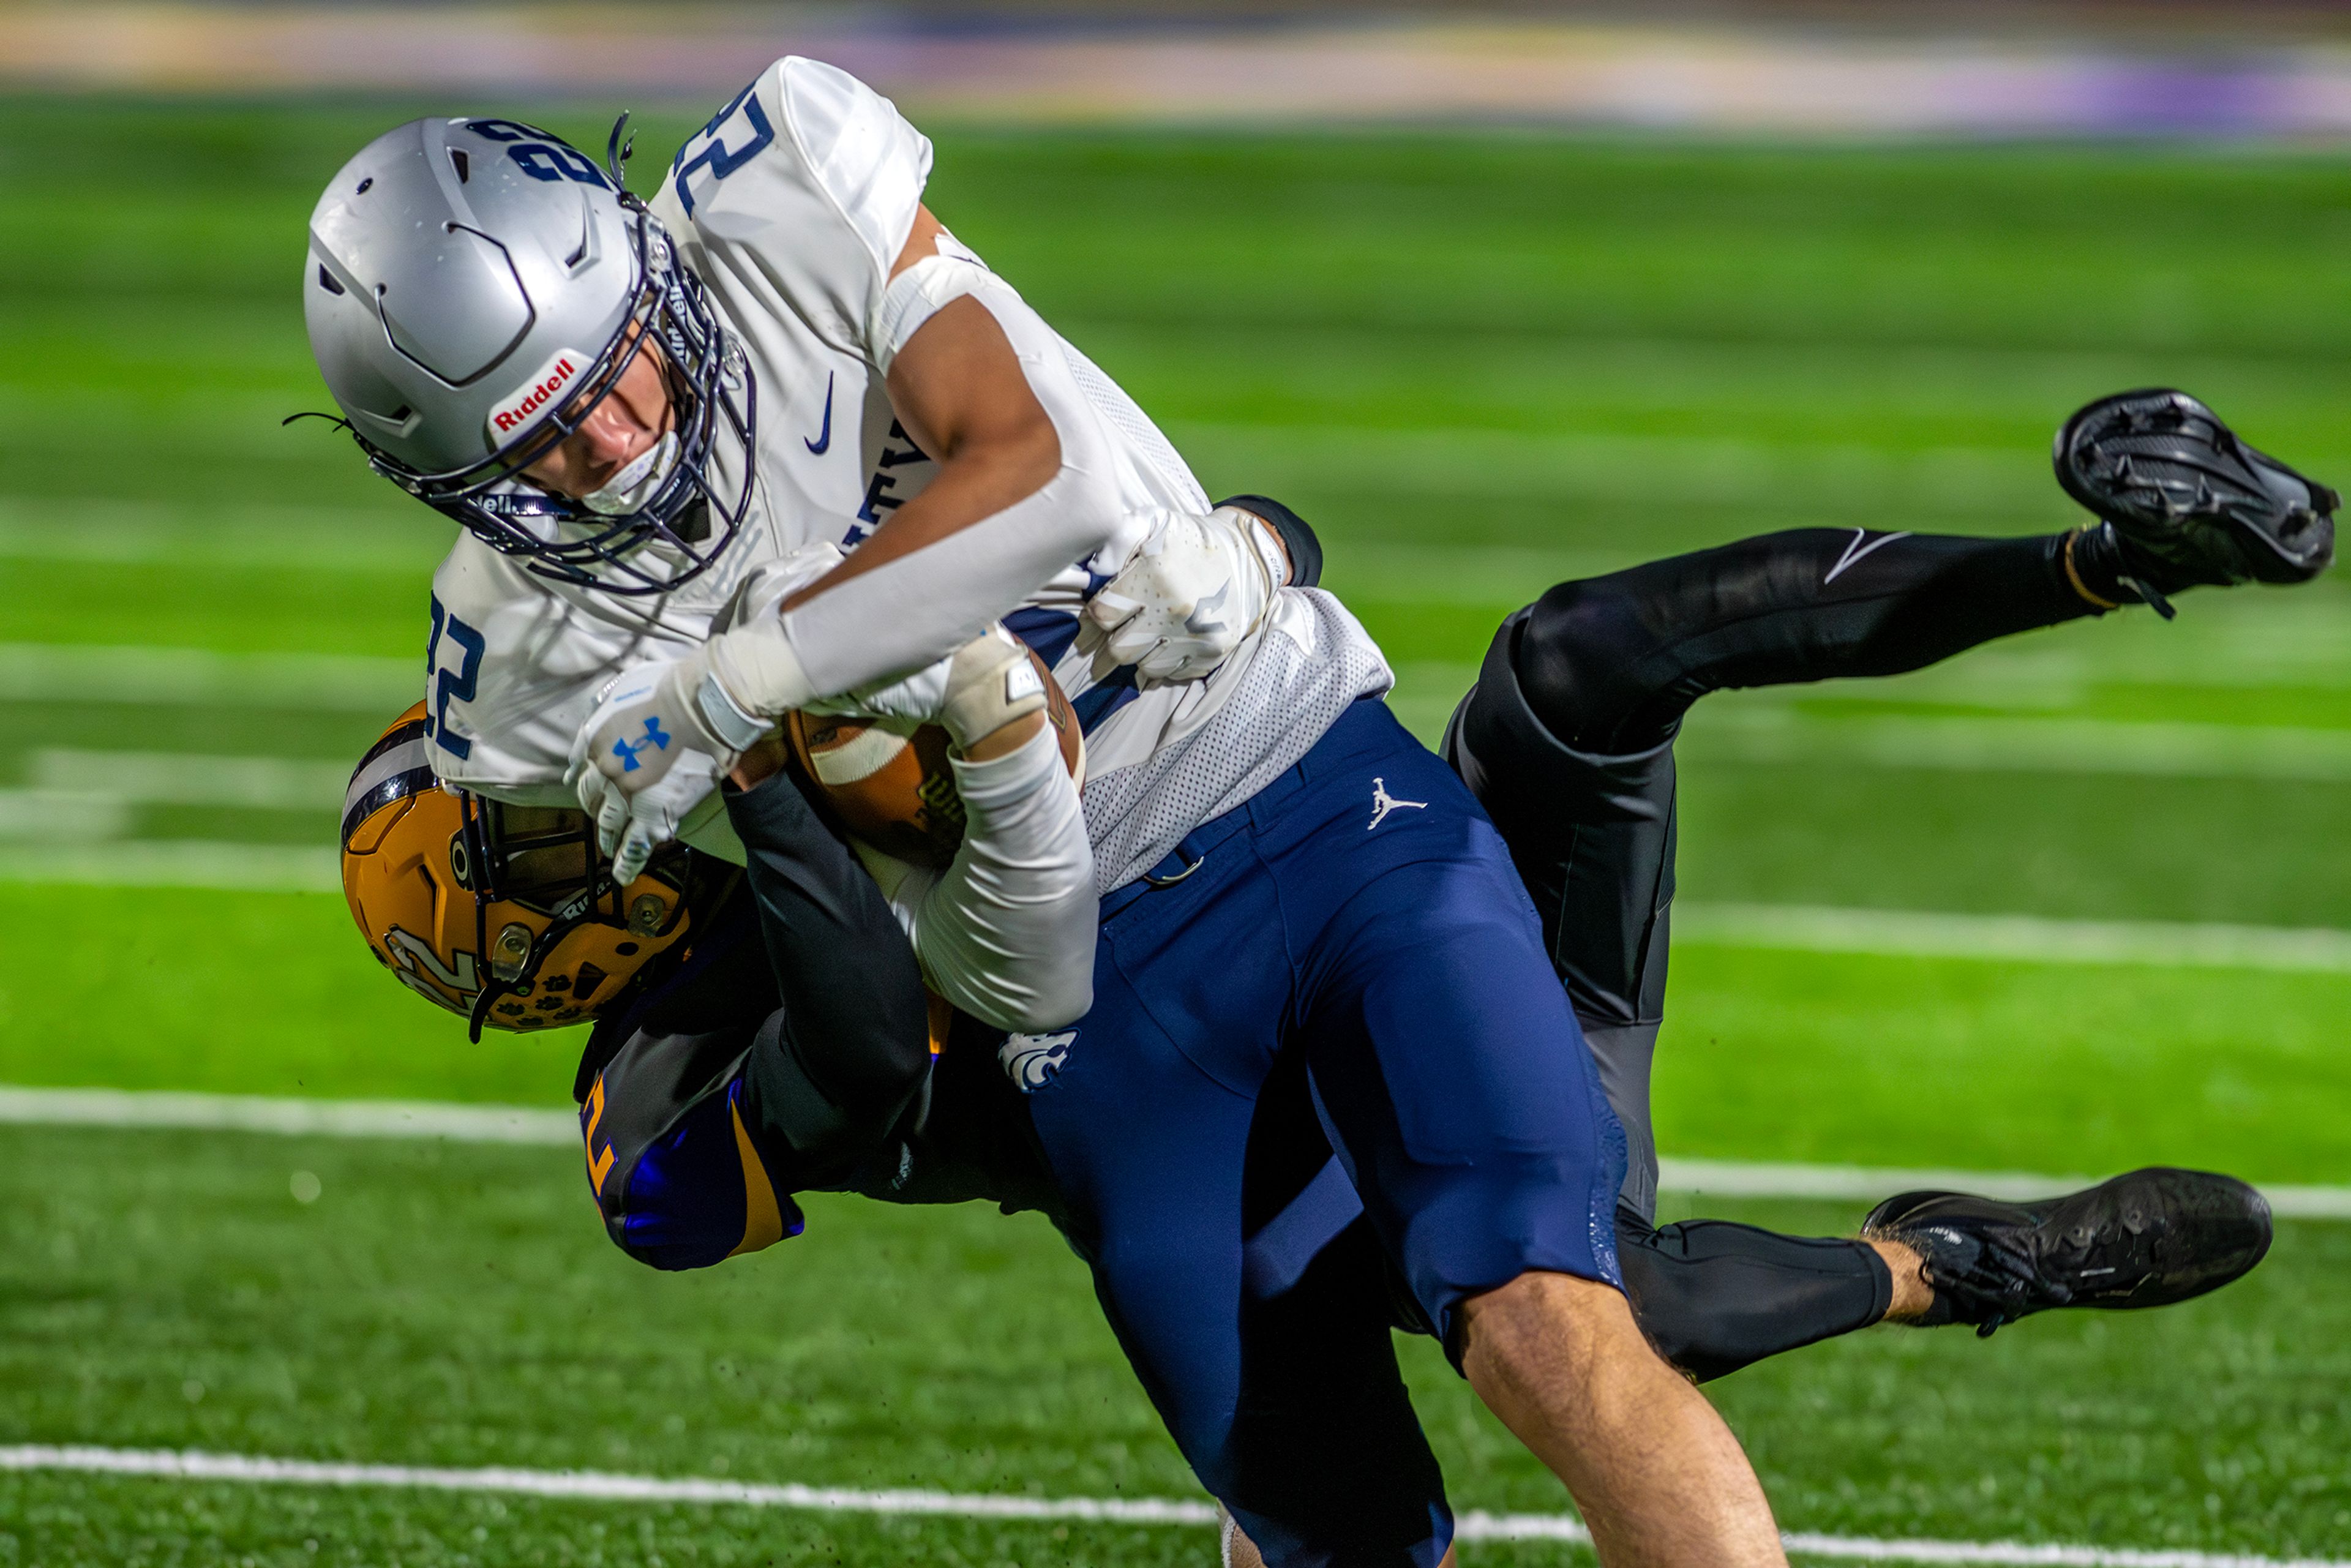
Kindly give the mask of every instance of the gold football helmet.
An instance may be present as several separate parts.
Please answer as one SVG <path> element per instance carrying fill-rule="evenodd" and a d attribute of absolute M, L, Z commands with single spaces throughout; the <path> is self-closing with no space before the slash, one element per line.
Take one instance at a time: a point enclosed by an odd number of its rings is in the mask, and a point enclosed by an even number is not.
<path fill-rule="evenodd" d="M 640 972 L 689 933 L 690 856 L 670 845 L 626 889 L 615 886 L 590 821 L 577 809 L 513 806 L 440 785 L 429 766 L 425 705 L 420 703 L 404 713 L 364 755 L 349 785 L 341 821 L 342 875 L 347 902 L 372 952 L 397 979 L 435 1004 L 466 1018 L 476 1041 L 485 1025 L 523 1032 L 585 1021 L 630 991 Z"/>

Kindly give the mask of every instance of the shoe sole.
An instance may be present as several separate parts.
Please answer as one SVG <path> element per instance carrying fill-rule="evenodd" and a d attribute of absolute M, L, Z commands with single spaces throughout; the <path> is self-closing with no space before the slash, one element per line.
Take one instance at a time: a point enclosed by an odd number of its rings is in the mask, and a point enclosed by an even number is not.
<path fill-rule="evenodd" d="M 2337 493 L 2246 444 L 2200 401 L 2173 389 L 2144 389 L 2102 398 L 2075 413 L 2057 433 L 2052 459 L 2060 486 L 2079 505 L 2111 522 L 2139 545 L 2178 566 L 2213 565 L 2211 551 L 2195 549 L 2193 562 L 2178 559 L 2195 524 L 2217 527 L 2234 548 L 2229 567 L 2257 580 L 2278 583 L 2305 582 L 2326 570 L 2334 556 L 2333 512 L 2341 506 Z M 2307 503 L 2292 501 L 2263 481 L 2264 470 L 2304 490 Z M 2193 497 L 2179 499 L 2187 474 L 2196 478 Z M 2210 437 L 2192 433 L 2198 423 L 2210 426 Z M 2134 473 L 2133 463 L 2147 465 L 2156 472 Z"/>

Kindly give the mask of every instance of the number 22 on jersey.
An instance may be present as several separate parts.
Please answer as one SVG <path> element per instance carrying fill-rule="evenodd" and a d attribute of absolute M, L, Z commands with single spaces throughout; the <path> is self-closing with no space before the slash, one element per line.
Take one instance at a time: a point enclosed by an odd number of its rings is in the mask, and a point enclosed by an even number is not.
<path fill-rule="evenodd" d="M 690 216 L 695 204 L 689 180 L 697 172 L 707 168 L 715 180 L 726 179 L 774 141 L 773 127 L 756 95 L 756 79 L 680 149 L 673 164 L 673 178 L 678 199 Z M 746 125 L 736 133 L 736 143 L 731 149 L 722 138 L 722 132 L 740 110 Z"/>

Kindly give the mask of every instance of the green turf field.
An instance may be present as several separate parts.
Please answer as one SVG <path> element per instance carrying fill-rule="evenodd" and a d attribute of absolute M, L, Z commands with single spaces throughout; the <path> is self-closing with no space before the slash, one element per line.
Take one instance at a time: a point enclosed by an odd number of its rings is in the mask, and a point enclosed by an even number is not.
<path fill-rule="evenodd" d="M 1250 138 L 942 131 L 931 203 L 1163 421 L 1211 488 L 1281 495 L 1323 531 L 1337 588 L 1398 664 L 1400 712 L 1433 734 L 1503 613 L 1561 577 L 1790 525 L 2029 532 L 2067 525 L 2044 455 L 2053 425 L 2085 398 L 2129 384 L 2185 384 L 2262 444 L 2339 481 L 2351 474 L 2350 246 L 2342 162 L 2325 154 L 2048 149 L 1795 151 L 1487 135 Z M 417 688 L 426 581 L 447 530 L 394 497 L 327 426 L 277 421 L 323 405 L 299 329 L 301 226 L 319 182 L 374 129 L 433 105 L 272 110 L 0 99 L 0 1082 L 564 1103 L 573 1038 L 470 1045 L 366 961 L 334 895 L 294 891 L 329 862 L 336 776 Z M 9 1128 L 0 1132 L 0 1441 L 201 1447 L 231 1452 L 1082 1495 L 1194 1496 L 1097 1319 L 1081 1270 L 1042 1226 L 987 1215 L 826 1204 L 801 1241 L 699 1280 L 653 1277 L 611 1252 L 559 1152 Z M 2351 930 L 2351 593 L 2338 578 L 2303 591 L 2191 595 L 2173 626 L 2139 612 L 2038 634 L 1899 683 L 1713 699 L 1685 743 L 1684 902 Z M 1668 1154 L 2032 1171 L 2203 1162 L 2276 1182 L 2351 1183 L 2351 974 L 1817 953 L 1685 943 L 1657 1092 Z M 2351 1262 L 2351 1228 L 2295 1225 L 2246 1285 L 2172 1315 L 2027 1323 L 1991 1343 L 1882 1331 L 1718 1385 L 1791 1528 L 1883 1536 L 2001 1537 L 2351 1557 L 2351 1314 L 2332 1290 Z M 37 1476 L 0 1479 L 0 1563 L 1207 1561 L 1199 1531 L 925 1522 Z M 1552 1510 L 1556 1497 L 1420 1343 L 1413 1372 L 1463 1506 Z M 189 754 L 261 759 L 273 806 L 188 798 Z M 250 882 L 243 892 L 120 886 L 165 862 Z M 1851 1211 L 1769 1204 L 1739 1216 L 1836 1228 Z M 1562 1550 L 1485 1545 L 1468 1562 L 1558 1561 Z M 647 181 L 683 118 L 643 131 Z M 315 1206 L 287 1196 L 296 1168 L 321 1178 Z"/>

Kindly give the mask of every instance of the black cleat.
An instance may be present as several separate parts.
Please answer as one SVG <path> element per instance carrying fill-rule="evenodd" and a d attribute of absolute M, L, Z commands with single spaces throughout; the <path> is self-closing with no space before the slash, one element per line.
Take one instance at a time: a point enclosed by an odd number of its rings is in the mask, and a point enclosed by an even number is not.
<path fill-rule="evenodd" d="M 2170 1304 L 2198 1296 L 2241 1277 L 2260 1261 L 2271 1245 L 2272 1227 L 2268 1202 L 2251 1186 L 2224 1175 L 2149 1166 L 2064 1197 L 2014 1205 L 1955 1192 L 1925 1191 L 1902 1194 L 1879 1204 L 1863 1222 L 1864 1238 L 1901 1242 L 1922 1255 L 1922 1275 L 1936 1292 L 1936 1307 L 1927 1322 L 1966 1322 L 1987 1338 L 2001 1325 L 2053 1308 L 2133 1309 Z"/>
<path fill-rule="evenodd" d="M 2324 571 L 2333 559 L 2337 493 L 2246 444 L 2204 404 L 2182 392 L 2154 388 L 2101 398 L 2072 415 L 2056 436 L 2053 458 L 2057 479 L 2070 497 L 2108 522 L 2120 580 L 2168 617 L 2165 594 L 2195 585 L 2305 582 Z"/>

